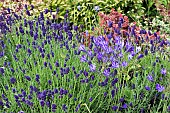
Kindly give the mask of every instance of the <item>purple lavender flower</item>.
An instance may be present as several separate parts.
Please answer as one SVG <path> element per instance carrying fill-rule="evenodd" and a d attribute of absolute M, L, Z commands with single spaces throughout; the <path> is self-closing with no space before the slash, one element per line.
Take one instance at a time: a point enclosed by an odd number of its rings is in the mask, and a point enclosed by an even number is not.
<path fill-rule="evenodd" d="M 138 60 L 144 57 L 143 53 L 142 55 L 141 53 L 137 58 Z"/>
<path fill-rule="evenodd" d="M 10 81 L 13 85 L 16 81 L 16 78 L 12 77 L 11 76 Z"/>
<path fill-rule="evenodd" d="M 30 76 L 24 76 L 28 81 L 32 81 L 31 80 Z"/>
<path fill-rule="evenodd" d="M 170 111 L 170 104 L 167 109 L 168 111 L 169 113 Z"/>
<path fill-rule="evenodd" d="M 46 14 L 50 11 L 47 9 L 45 9 L 44 12 Z"/>
<path fill-rule="evenodd" d="M 44 62 L 44 66 L 47 67 L 47 62 Z"/>
<path fill-rule="evenodd" d="M 123 110 L 124 109 L 128 108 L 128 106 L 125 102 L 122 106 Z"/>
<path fill-rule="evenodd" d="M 30 55 L 32 52 L 29 48 L 27 51 Z"/>
<path fill-rule="evenodd" d="M 0 106 L 3 106 L 4 104 L 1 99 L 0 101 Z"/>
<path fill-rule="evenodd" d="M 161 74 L 164 75 L 166 75 L 166 69 L 164 68 L 161 69 Z"/>
<path fill-rule="evenodd" d="M 63 103 L 62 108 L 65 112 L 67 109 L 67 108 L 66 104 L 64 104 Z"/>
<path fill-rule="evenodd" d="M 114 98 L 115 94 L 115 90 L 113 89 L 111 92 L 112 98 Z"/>
<path fill-rule="evenodd" d="M 119 100 L 122 104 L 125 100 L 123 97 L 119 99 Z"/>
<path fill-rule="evenodd" d="M 0 74 L 2 74 L 3 75 L 5 71 L 4 72 L 4 68 L 0 67 Z"/>
<path fill-rule="evenodd" d="M 26 14 L 29 16 L 31 16 L 30 11 L 28 10 L 26 10 Z"/>
<path fill-rule="evenodd" d="M 111 28 L 113 24 L 113 22 L 111 21 L 106 22 L 108 23 L 108 27 Z"/>
<path fill-rule="evenodd" d="M 110 32 L 107 36 L 108 39 L 111 39 L 113 36 L 112 32 L 111 34 Z"/>
<path fill-rule="evenodd" d="M 34 5 L 31 4 L 31 10 L 35 9 L 34 8 Z"/>
<path fill-rule="evenodd" d="M 165 87 L 160 85 L 161 84 L 156 84 L 156 89 L 158 92 L 162 92 L 164 89 L 165 91 Z"/>
<path fill-rule="evenodd" d="M 149 86 L 145 86 L 145 89 L 149 91 L 150 91 L 150 87 Z"/>
<path fill-rule="evenodd" d="M 100 51 L 97 55 L 98 62 L 99 61 L 101 61 L 103 56 L 103 55 Z"/>
<path fill-rule="evenodd" d="M 58 67 L 59 67 L 59 65 L 58 61 L 56 61 L 55 66 Z"/>
<path fill-rule="evenodd" d="M 118 106 L 112 106 L 112 110 L 116 111 L 118 108 Z"/>
<path fill-rule="evenodd" d="M 108 96 L 107 95 L 107 92 L 104 92 L 104 97 Z"/>
<path fill-rule="evenodd" d="M 51 105 L 50 101 L 47 101 L 46 104 L 47 107 L 50 107 Z"/>
<path fill-rule="evenodd" d="M 113 86 L 118 82 L 118 78 L 116 78 L 112 81 L 111 85 Z"/>
<path fill-rule="evenodd" d="M 75 112 L 79 112 L 78 111 L 80 108 L 80 104 L 78 104 L 76 108 Z"/>
<path fill-rule="evenodd" d="M 51 85 L 52 83 L 52 81 L 50 80 L 48 80 L 48 84 Z"/>
<path fill-rule="evenodd" d="M 91 103 L 93 99 L 92 98 L 91 96 L 89 99 L 89 100 Z"/>
<path fill-rule="evenodd" d="M 55 112 L 57 108 L 56 104 L 52 104 L 52 111 Z"/>

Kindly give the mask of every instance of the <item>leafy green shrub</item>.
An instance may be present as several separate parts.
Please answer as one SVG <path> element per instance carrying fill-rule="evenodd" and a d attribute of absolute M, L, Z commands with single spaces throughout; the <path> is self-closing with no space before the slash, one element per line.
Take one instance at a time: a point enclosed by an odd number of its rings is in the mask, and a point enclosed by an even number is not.
<path fill-rule="evenodd" d="M 96 21 L 98 21 L 97 16 L 97 12 L 99 11 L 104 12 L 107 14 L 109 13 L 112 8 L 116 9 L 117 11 L 127 15 L 128 16 L 130 21 L 135 21 L 139 23 L 142 22 L 145 17 L 151 17 L 149 16 L 155 17 L 156 14 L 157 16 L 157 11 L 155 6 L 154 4 L 154 0 L 148 0 L 150 1 L 144 0 L 116 0 L 118 1 L 112 0 L 50 0 L 52 1 L 43 0 L 43 3 L 36 6 L 35 7 L 42 11 L 47 8 L 50 9 L 54 12 L 55 12 L 57 7 L 60 9 L 60 13 L 57 15 L 61 16 L 59 18 L 61 21 L 64 17 L 65 10 L 68 9 L 71 20 L 70 21 L 77 25 L 84 24 L 86 27 L 90 25 L 90 26 Z M 35 0 L 34 0 L 30 3 L 34 4 L 36 3 Z"/>

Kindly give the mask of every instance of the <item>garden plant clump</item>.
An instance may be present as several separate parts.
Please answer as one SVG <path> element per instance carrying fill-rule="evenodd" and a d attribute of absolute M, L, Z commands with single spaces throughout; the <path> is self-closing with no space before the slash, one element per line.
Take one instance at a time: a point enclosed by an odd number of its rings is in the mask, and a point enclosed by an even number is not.
<path fill-rule="evenodd" d="M 112 9 L 110 15 L 106 15 L 103 13 L 99 13 L 100 19 L 100 26 L 93 28 L 91 35 L 85 27 L 71 24 L 68 10 L 66 10 L 63 21 L 59 22 L 51 13 L 52 19 L 43 16 L 49 12 L 48 8 L 36 16 L 31 15 L 29 10 L 26 9 L 26 16 L 10 13 L 10 9 L 8 9 L 8 16 L 4 15 L 0 15 L 0 31 L 1 35 L 0 42 L 0 112 L 23 113 L 54 112 L 59 113 L 66 112 L 70 113 L 79 112 L 99 113 L 97 112 L 107 113 L 118 112 L 129 113 L 133 112 L 138 113 L 147 113 L 151 112 L 156 113 L 160 112 L 165 113 L 170 112 L 170 55 L 167 48 L 170 46 L 170 42 L 165 37 L 161 37 L 160 32 L 153 32 L 138 27 L 134 24 L 130 24 L 128 17 L 123 15 Z M 88 45 L 86 43 L 88 35 Z"/>

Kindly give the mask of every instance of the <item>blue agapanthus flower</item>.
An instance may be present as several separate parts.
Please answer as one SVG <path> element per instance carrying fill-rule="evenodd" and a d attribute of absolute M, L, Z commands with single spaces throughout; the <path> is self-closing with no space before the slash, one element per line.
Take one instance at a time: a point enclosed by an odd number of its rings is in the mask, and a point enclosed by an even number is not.
<path fill-rule="evenodd" d="M 156 84 L 156 89 L 158 92 L 162 92 L 164 89 L 165 91 L 165 87 L 160 85 L 161 84 Z"/>

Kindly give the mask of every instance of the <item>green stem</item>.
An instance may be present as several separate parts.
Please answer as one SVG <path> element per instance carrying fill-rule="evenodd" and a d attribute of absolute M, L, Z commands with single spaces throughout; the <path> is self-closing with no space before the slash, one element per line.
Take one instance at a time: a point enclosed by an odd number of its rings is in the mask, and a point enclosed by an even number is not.
<path fill-rule="evenodd" d="M 91 113 L 91 112 L 86 103 L 85 103 L 83 104 L 82 105 L 82 106 L 86 106 L 87 109 L 89 113 Z"/>

